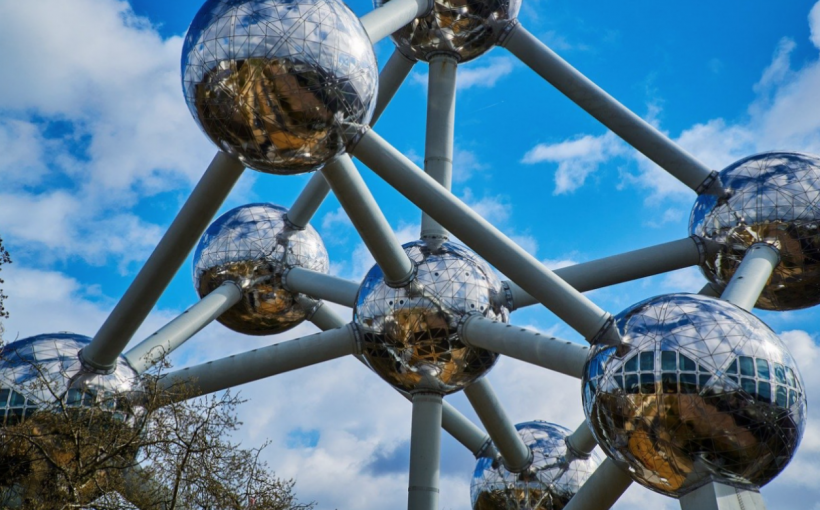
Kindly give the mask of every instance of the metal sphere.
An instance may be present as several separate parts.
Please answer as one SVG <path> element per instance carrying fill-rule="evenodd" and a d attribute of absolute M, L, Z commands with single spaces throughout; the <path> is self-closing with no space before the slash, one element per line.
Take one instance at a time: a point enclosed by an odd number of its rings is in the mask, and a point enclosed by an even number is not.
<path fill-rule="evenodd" d="M 283 288 L 282 276 L 287 268 L 299 267 L 325 273 L 329 270 L 328 256 L 324 244 L 315 229 L 309 225 L 301 231 L 286 223 L 286 208 L 266 203 L 256 203 L 238 207 L 224 214 L 209 226 L 200 241 L 194 256 L 193 281 L 199 296 L 203 297 L 227 281 L 235 282 L 242 290 L 242 300 L 220 316 L 217 320 L 232 330 L 249 335 L 269 335 L 286 331 L 305 320 L 309 311 L 296 301 L 297 295 Z"/>
<path fill-rule="evenodd" d="M 70 333 L 56 333 L 39 335 L 15 341 L 4 346 L 0 352 L 0 425 L 12 425 L 29 417 L 36 411 L 46 410 L 55 403 L 55 395 L 66 398 L 67 405 L 82 407 L 100 407 L 116 412 L 117 407 L 116 398 L 135 389 L 137 382 L 137 374 L 123 357 L 119 358 L 115 371 L 107 375 L 95 375 L 83 380 L 82 385 L 69 388 L 69 381 L 80 372 L 82 367 L 78 357 L 79 351 L 91 342 L 90 338 Z"/>
<path fill-rule="evenodd" d="M 597 346 L 591 349 L 583 380 L 583 406 L 595 436 L 604 451 L 643 486 L 676 498 L 712 481 L 755 490 L 772 480 L 792 459 L 802 436 L 806 418 L 806 395 L 795 361 L 778 337 L 757 317 L 725 301 L 698 295 L 674 294 L 652 298 L 629 308 L 615 318 L 624 342 L 619 347 Z"/>
<path fill-rule="evenodd" d="M 452 54 L 458 58 L 461 63 L 477 58 L 494 47 L 506 22 L 516 19 L 521 5 L 521 0 L 474 0 L 467 2 L 456 0 L 435 0 L 433 10 L 426 16 L 416 19 L 396 32 L 391 36 L 398 49 L 407 56 L 415 60 L 429 61 L 433 54 L 442 52 Z M 374 0 L 374 6 L 378 7 L 384 4 L 386 0 Z"/>
<path fill-rule="evenodd" d="M 498 462 L 489 458 L 480 458 L 477 462 L 471 485 L 472 510 L 562 510 L 600 464 L 602 458 L 596 451 L 584 458 L 578 457 L 568 450 L 566 440 L 571 431 L 559 425 L 541 421 L 532 421 L 515 425 L 518 433 L 533 453 L 533 463 L 529 469 L 521 473 L 511 473 Z"/>
<path fill-rule="evenodd" d="M 446 242 L 434 249 L 421 240 L 405 244 L 404 249 L 416 266 L 416 279 L 407 285 L 398 289 L 387 285 L 380 267 L 375 266 L 369 271 L 360 288 L 354 310 L 354 320 L 361 334 L 363 355 L 369 366 L 390 384 L 404 391 L 426 389 L 447 394 L 461 390 L 490 370 L 497 358 L 497 354 L 465 345 L 461 340 L 458 331 L 459 320 L 467 314 L 477 313 L 492 319 L 507 322 L 510 314 L 497 297 L 502 290 L 501 283 L 490 266 L 466 247 Z"/>
<path fill-rule="evenodd" d="M 339 0 L 207 0 L 194 19 L 185 40 L 182 59 L 183 90 L 190 111 L 208 137 L 221 149 L 236 156 L 248 167 L 272 174 L 296 174 L 315 170 L 345 149 L 345 132 L 369 121 L 373 112 L 378 84 L 378 68 L 371 43 L 358 18 Z"/>
<path fill-rule="evenodd" d="M 702 271 L 711 282 L 721 287 L 727 284 L 742 260 L 748 248 L 757 242 L 768 242 L 780 250 L 781 260 L 757 303 L 756 307 L 772 310 L 793 310 L 820 304 L 820 158 L 805 154 L 785 152 L 772 152 L 749 157 L 732 164 L 720 173 L 720 180 L 730 196 L 721 198 L 710 195 L 699 196 L 692 210 L 689 229 L 691 234 L 716 241 L 723 245 L 722 249 L 702 264 Z"/>

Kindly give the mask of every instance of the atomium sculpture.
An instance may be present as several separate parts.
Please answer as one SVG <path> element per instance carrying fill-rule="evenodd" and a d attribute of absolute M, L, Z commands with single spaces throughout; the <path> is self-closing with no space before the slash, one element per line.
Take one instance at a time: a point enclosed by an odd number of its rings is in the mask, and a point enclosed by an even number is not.
<path fill-rule="evenodd" d="M 271 334 L 309 319 L 323 332 L 172 372 L 159 381 L 162 387 L 188 382 L 204 394 L 348 355 L 356 357 L 413 402 L 408 510 L 434 510 L 438 506 L 441 427 L 479 458 L 473 489 L 473 508 L 599 510 L 610 508 L 633 481 L 678 499 L 685 510 L 721 503 L 723 508 L 764 508 L 758 489 L 782 471 L 798 447 L 805 424 L 806 397 L 797 364 L 774 333 L 750 312 L 753 306 L 788 311 L 820 303 L 818 158 L 790 152 L 769 153 L 744 159 L 719 173 L 708 167 L 607 94 L 534 37 L 516 19 L 519 1 L 389 0 L 358 20 L 340 0 L 207 0 L 190 27 L 182 58 L 184 97 L 197 123 L 220 150 L 150 258 L 91 342 L 80 350 L 67 391 L 78 381 L 121 371 L 143 373 L 214 319 L 244 334 Z M 451 193 L 457 64 L 479 57 L 493 46 L 502 46 L 641 153 L 697 193 L 687 237 L 551 272 Z M 586 420 L 572 432 L 537 421 L 514 427 L 485 376 L 501 354 L 581 379 Z M 430 63 L 424 171 L 379 136 L 372 128 L 418 59 Z M 327 275 L 327 255 L 309 221 L 332 189 L 377 263 L 361 284 Z M 698 265 L 709 281 L 699 295 L 676 294 L 648 299 L 613 317 L 581 292 Z M 255 203 L 231 211 L 207 227 L 246 166 L 272 175 L 316 172 L 290 209 Z M 194 281 L 202 300 L 132 349 L 120 354 L 204 231 L 195 259 Z M 420 240 L 401 247 L 350 157 L 354 156 L 422 210 Z M 510 312 L 534 304 L 543 305 L 590 342 L 586 347 L 508 324 Z M 486 432 L 441 400 L 443 396 L 463 389 Z M 392 34 L 397 48 L 378 76 L 372 44 Z M 349 323 L 322 304 L 325 300 L 355 309 Z M 22 393 L 11 366 L 0 373 L 8 390 Z M 607 457 L 599 466 L 593 450 L 599 445 Z M 499 282 L 494 268 L 511 279 Z M 470 248 L 452 242 L 451 234 Z"/>

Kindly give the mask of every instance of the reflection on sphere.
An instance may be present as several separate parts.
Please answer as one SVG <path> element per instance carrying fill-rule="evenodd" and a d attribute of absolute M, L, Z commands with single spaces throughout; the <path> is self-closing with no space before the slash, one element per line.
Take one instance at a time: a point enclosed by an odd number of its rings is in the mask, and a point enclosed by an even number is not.
<path fill-rule="evenodd" d="M 357 17 L 339 0 L 207 0 L 198 13 L 187 33 L 182 58 L 183 89 L 189 109 L 205 133 L 221 149 L 236 156 L 248 167 L 273 174 L 294 174 L 314 170 L 345 149 L 344 131 L 369 122 L 373 112 L 378 82 L 378 69 L 370 41 Z"/>
<path fill-rule="evenodd" d="M 83 381 L 83 385 L 68 389 L 70 379 L 79 373 L 82 367 L 78 357 L 79 351 L 91 342 L 91 338 L 69 333 L 37 335 L 6 344 L 0 351 L 0 424 L 11 425 L 26 419 L 37 411 L 47 409 L 55 403 L 55 395 L 66 398 L 66 405 L 80 407 L 98 407 L 115 412 L 129 413 L 126 407 L 118 405 L 116 397 L 122 396 L 135 388 L 137 381 L 137 374 L 123 357 L 119 358 L 114 372 L 107 375 L 94 375 Z"/>
<path fill-rule="evenodd" d="M 578 458 L 568 451 L 565 438 L 572 432 L 562 426 L 541 421 L 532 421 L 515 425 L 518 433 L 533 454 L 533 463 L 529 469 L 521 473 L 511 473 L 498 462 L 485 457 L 478 459 L 471 485 L 471 498 L 473 510 L 562 510 L 600 464 L 601 458 L 596 451 L 586 458 Z"/>
<path fill-rule="evenodd" d="M 521 0 L 471 0 L 467 2 L 455 0 L 435 0 L 433 10 L 426 16 L 416 19 L 392 35 L 392 39 L 400 51 L 407 56 L 417 60 L 428 61 L 433 54 L 442 52 L 454 54 L 462 63 L 474 59 L 490 50 L 496 43 L 503 22 L 514 20 L 517 16 L 521 4 Z M 384 4 L 385 0 L 374 0 L 375 8 Z"/>
<path fill-rule="evenodd" d="M 316 231 L 309 225 L 303 230 L 292 228 L 286 222 L 286 209 L 272 204 L 258 203 L 238 207 L 224 214 L 207 229 L 195 251 L 193 277 L 196 290 L 202 298 L 228 280 L 238 284 L 242 290 L 242 300 L 220 316 L 218 321 L 235 331 L 251 335 L 268 335 L 283 332 L 301 323 L 309 311 L 296 302 L 296 295 L 282 287 L 282 275 L 287 268 L 296 267 L 327 273 L 329 269 L 328 255 L 321 239 Z"/>
<path fill-rule="evenodd" d="M 730 194 L 727 199 L 709 195 L 699 196 L 692 210 L 690 221 L 690 233 L 719 242 L 724 246 L 720 251 L 706 260 L 702 267 L 705 277 L 720 287 L 726 285 L 739 265 L 748 248 L 758 242 L 768 242 L 779 249 L 781 260 L 755 306 L 771 310 L 792 310 L 820 304 L 820 158 L 800 153 L 772 152 L 749 157 L 732 164 L 719 174 L 724 187 Z"/>
<path fill-rule="evenodd" d="M 360 288 L 354 310 L 354 319 L 362 335 L 364 357 L 371 368 L 393 386 L 406 391 L 422 388 L 448 393 L 462 389 L 486 373 L 496 361 L 498 354 L 466 346 L 457 333 L 458 321 L 468 313 L 478 313 L 491 319 L 507 322 L 509 313 L 496 299 L 501 290 L 501 283 L 488 264 L 467 248 L 453 243 L 443 243 L 440 248 L 432 249 L 422 240 L 405 244 L 403 248 L 417 267 L 417 278 L 402 288 L 392 288 L 386 284 L 381 269 L 376 265 L 369 271 Z"/>
<path fill-rule="evenodd" d="M 622 312 L 615 319 L 624 342 L 620 347 L 596 346 L 591 350 L 583 380 L 584 409 L 595 436 L 604 451 L 643 486 L 676 498 L 711 481 L 754 490 L 766 484 L 784 469 L 796 451 L 805 426 L 806 398 L 796 363 L 781 340 L 760 319 L 725 301 L 698 295 L 672 294 L 649 299 Z"/>

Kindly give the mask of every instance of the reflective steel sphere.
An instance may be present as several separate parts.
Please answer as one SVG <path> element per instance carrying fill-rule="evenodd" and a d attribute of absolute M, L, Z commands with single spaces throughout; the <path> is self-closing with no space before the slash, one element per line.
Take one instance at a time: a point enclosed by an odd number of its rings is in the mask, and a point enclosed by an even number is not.
<path fill-rule="evenodd" d="M 386 284 L 381 269 L 376 265 L 369 271 L 360 288 L 354 310 L 354 320 L 360 329 L 364 357 L 371 368 L 393 386 L 406 391 L 424 388 L 449 394 L 462 389 L 489 371 L 497 359 L 497 354 L 465 345 L 460 339 L 457 328 L 460 319 L 468 313 L 478 313 L 492 319 L 507 322 L 509 313 L 495 298 L 503 287 L 489 265 L 467 248 L 453 243 L 444 243 L 437 249 L 430 248 L 424 241 L 415 241 L 404 245 L 404 249 L 416 266 L 417 278 L 403 288 L 392 288 Z"/>
<path fill-rule="evenodd" d="M 676 498 L 712 480 L 737 487 L 757 489 L 772 480 L 791 461 L 800 441 L 806 421 L 806 395 L 794 360 L 778 337 L 761 320 L 728 302 L 698 295 L 671 294 L 652 298 L 629 308 L 615 318 L 624 342 L 619 347 L 597 346 L 591 349 L 583 380 L 583 405 L 595 437 L 606 453 L 641 485 Z"/>
<path fill-rule="evenodd" d="M 238 207 L 222 215 L 206 230 L 195 252 L 193 275 L 194 285 L 201 298 L 227 281 L 235 282 L 242 288 L 242 300 L 219 317 L 219 322 L 237 332 L 252 335 L 268 335 L 283 332 L 301 323 L 309 312 L 295 301 L 296 295 L 282 287 L 282 275 L 287 268 L 298 267 L 326 273 L 329 269 L 328 255 L 321 239 L 315 229 L 309 225 L 301 231 L 286 224 L 286 209 L 272 204 L 258 203 Z"/>
<path fill-rule="evenodd" d="M 759 242 L 768 242 L 780 250 L 781 260 L 755 306 L 771 310 L 792 310 L 820 304 L 820 158 L 805 154 L 781 152 L 772 152 L 749 157 L 732 164 L 720 173 L 720 179 L 730 196 L 722 198 L 711 195 L 700 195 L 691 212 L 689 233 L 722 243 L 724 247 L 702 265 L 703 274 L 713 283 L 721 287 L 727 284 L 750 245 Z"/>
<path fill-rule="evenodd" d="M 352 126 L 368 123 L 373 113 L 378 82 L 378 68 L 370 41 L 357 17 L 340 0 L 207 0 L 196 16 L 185 39 L 182 60 L 183 89 L 189 109 L 205 133 L 221 149 L 236 156 L 250 168 L 274 174 L 295 174 L 314 170 L 345 149 L 344 132 Z"/>
<path fill-rule="evenodd" d="M 533 453 L 533 463 L 527 471 L 520 473 L 511 473 L 496 461 L 485 457 L 478 460 L 471 485 L 472 510 L 562 510 L 601 463 L 601 457 L 595 451 L 587 458 L 578 458 L 567 449 L 566 438 L 572 432 L 562 426 L 542 421 L 532 421 L 515 425 L 519 435 Z"/>
<path fill-rule="evenodd" d="M 495 45 L 505 21 L 510 21 L 516 19 L 522 0 L 472 0 L 468 2 L 456 0 L 435 0 L 433 10 L 426 16 L 415 20 L 392 35 L 393 41 L 401 52 L 411 58 L 428 62 L 433 53 L 442 52 L 454 54 L 462 62 L 469 61 L 487 52 Z M 377 8 L 387 2 L 383 0 L 375 0 L 374 4 Z"/>
<path fill-rule="evenodd" d="M 5 345 L 0 352 L 0 424 L 11 425 L 30 417 L 36 411 L 46 409 L 56 402 L 54 395 L 65 398 L 68 405 L 82 407 L 100 407 L 117 412 L 117 397 L 134 389 L 137 382 L 137 374 L 123 357 L 119 358 L 115 371 L 108 375 L 96 375 L 84 380 L 81 385 L 68 390 L 69 382 L 82 369 L 77 353 L 91 342 L 91 338 L 69 333 L 39 335 L 19 340 Z"/>

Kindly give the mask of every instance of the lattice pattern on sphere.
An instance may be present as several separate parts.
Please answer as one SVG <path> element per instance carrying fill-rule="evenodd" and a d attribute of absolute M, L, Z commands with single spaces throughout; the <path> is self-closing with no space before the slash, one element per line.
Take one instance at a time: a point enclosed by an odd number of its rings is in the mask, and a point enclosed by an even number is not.
<path fill-rule="evenodd" d="M 218 318 L 220 322 L 233 330 L 248 334 L 259 335 L 275 334 L 294 327 L 304 320 L 308 312 L 295 300 L 296 296 L 282 287 L 281 276 L 287 268 L 298 267 L 324 273 L 329 271 L 328 255 L 322 240 L 311 225 L 300 231 L 287 225 L 285 215 L 286 209 L 271 204 L 257 203 L 238 207 L 224 214 L 209 227 L 201 239 L 194 256 L 194 285 L 201 298 L 227 281 L 233 281 L 242 288 L 242 300 Z"/>
<path fill-rule="evenodd" d="M 372 116 L 378 84 L 378 69 L 370 41 L 357 17 L 340 0 L 208 0 L 192 22 L 185 41 L 182 64 L 184 94 L 190 110 L 206 134 L 222 149 L 237 156 L 246 165 L 260 171 L 278 174 L 290 174 L 312 171 L 345 149 L 344 131 L 352 125 L 367 124 Z"/>
<path fill-rule="evenodd" d="M 473 510 L 562 510 L 600 464 L 602 460 L 598 452 L 592 452 L 588 458 L 575 457 L 567 448 L 566 439 L 572 432 L 562 426 L 542 421 L 532 421 L 515 425 L 518 433 L 533 454 L 533 464 L 524 473 L 511 473 L 498 462 L 486 457 L 480 458 L 477 462 L 471 485 L 471 498 Z"/>
<path fill-rule="evenodd" d="M 435 0 L 433 10 L 426 16 L 416 19 L 396 32 L 391 36 L 398 49 L 408 57 L 427 62 L 433 54 L 444 52 L 456 55 L 461 63 L 477 58 L 493 48 L 506 22 L 516 19 L 521 5 L 521 0 L 477 0 L 466 2 L 455 0 Z M 374 6 L 378 7 L 387 2 L 383 0 L 374 0 Z"/>
<path fill-rule="evenodd" d="M 598 346 L 591 350 L 584 377 L 583 398 L 585 411 L 598 442 L 618 464 L 629 469 L 635 480 L 653 490 L 678 497 L 712 480 L 751 489 L 763 486 L 784 469 L 796 450 L 806 423 L 806 400 L 796 363 L 780 339 L 758 318 L 728 302 L 697 295 L 672 294 L 646 300 L 621 313 L 616 319 L 624 343 L 619 347 Z"/>
<path fill-rule="evenodd" d="M 722 243 L 724 247 L 702 265 L 703 272 L 710 281 L 720 286 L 726 285 L 742 260 L 747 248 L 757 242 L 767 242 L 777 246 L 782 258 L 757 304 L 760 308 L 775 310 L 792 310 L 820 304 L 820 159 L 814 156 L 797 153 L 772 152 L 749 157 L 732 164 L 720 173 L 721 182 L 730 194 L 728 200 L 709 195 L 699 196 L 692 211 L 690 222 L 690 233 Z"/>
<path fill-rule="evenodd" d="M 422 387 L 450 393 L 460 390 L 487 372 L 495 364 L 498 354 L 469 347 L 462 342 L 457 332 L 458 320 L 468 313 L 478 313 L 495 320 L 508 321 L 509 311 L 499 303 L 498 296 L 502 289 L 500 281 L 490 267 L 469 249 L 453 243 L 443 243 L 439 249 L 431 250 L 424 241 L 415 241 L 404 245 L 405 251 L 416 265 L 417 277 L 410 285 L 399 288 L 388 287 L 380 267 L 374 266 L 368 273 L 361 286 L 354 311 L 354 321 L 359 325 L 363 339 L 363 355 L 372 369 L 395 387 L 408 391 Z"/>
<path fill-rule="evenodd" d="M 70 379 L 81 371 L 81 364 L 76 354 L 91 342 L 91 338 L 69 333 L 43 334 L 15 341 L 4 346 L 0 353 L 0 424 L 13 424 L 56 402 L 52 391 L 61 397 L 65 394 L 68 405 L 88 407 L 103 401 L 110 410 L 115 407 L 114 401 L 104 401 L 107 397 L 124 394 L 134 388 L 137 373 L 121 357 L 114 372 L 107 375 L 96 375 L 84 381 L 82 387 L 73 389 L 66 395 Z"/>

